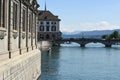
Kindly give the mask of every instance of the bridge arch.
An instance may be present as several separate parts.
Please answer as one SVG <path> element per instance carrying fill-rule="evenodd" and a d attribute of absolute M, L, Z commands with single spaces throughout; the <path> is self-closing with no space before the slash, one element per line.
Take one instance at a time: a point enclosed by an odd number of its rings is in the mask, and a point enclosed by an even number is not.
<path fill-rule="evenodd" d="M 120 44 L 120 40 L 107 40 L 99 39 L 85 38 L 74 38 L 76 39 L 72 38 L 68 38 L 66 39 L 62 39 L 56 40 L 56 43 L 60 44 L 66 42 L 74 42 L 80 44 L 81 47 L 86 47 L 84 46 L 90 43 L 100 43 L 105 45 L 105 47 L 110 47 L 115 44 Z"/>
<path fill-rule="evenodd" d="M 95 47 L 93 46 L 98 47 L 104 47 L 106 45 L 104 44 L 99 42 L 95 43 L 93 42 L 89 42 L 91 43 L 87 43 L 86 46 L 87 47 Z"/>

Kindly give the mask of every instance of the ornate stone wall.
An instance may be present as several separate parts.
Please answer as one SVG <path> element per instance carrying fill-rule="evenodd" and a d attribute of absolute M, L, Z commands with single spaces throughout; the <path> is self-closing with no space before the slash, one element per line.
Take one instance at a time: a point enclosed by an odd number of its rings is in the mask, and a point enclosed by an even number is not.
<path fill-rule="evenodd" d="M 34 50 L 30 52 L 22 55 L 20 56 L 15 57 L 17 58 L 11 59 L 10 60 L 3 63 L 1 61 L 0 68 L 0 80 L 37 80 L 38 76 L 39 77 L 41 73 L 41 69 L 40 67 L 41 65 L 40 62 L 41 64 L 40 60 L 41 62 L 40 55 L 41 57 L 40 51 L 36 50 Z"/>
<path fill-rule="evenodd" d="M 37 16 L 37 9 L 39 6 L 37 2 L 37 0 L 0 0 L 0 80 L 36 80 L 40 74 L 41 70 L 40 69 L 41 64 L 40 59 L 41 57 L 40 52 L 37 48 L 37 32 L 36 28 L 37 22 L 36 24 Z"/>
<path fill-rule="evenodd" d="M 0 55 L 2 56 L 8 54 L 10 55 L 5 57 L 8 57 L 6 58 L 5 59 L 14 57 L 19 55 L 30 51 L 37 48 L 37 38 L 36 40 L 37 36 L 36 25 L 37 25 L 36 20 L 37 22 L 37 11 L 38 5 L 36 0 L 1 0 L 0 3 L 0 46 L 1 44 L 0 49 Z M 0 59 L 1 61 L 1 56 Z"/>

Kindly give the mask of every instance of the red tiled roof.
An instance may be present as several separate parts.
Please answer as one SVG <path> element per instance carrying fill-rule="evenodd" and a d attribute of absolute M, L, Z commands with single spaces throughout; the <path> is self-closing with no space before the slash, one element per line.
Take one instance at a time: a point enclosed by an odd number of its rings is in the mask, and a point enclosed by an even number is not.
<path fill-rule="evenodd" d="M 47 10 L 46 12 L 45 10 L 43 11 L 39 10 L 38 13 L 38 20 L 44 20 L 49 21 L 49 20 L 53 21 L 51 20 L 55 21 L 59 21 L 61 20 L 57 17 L 59 16 L 56 16 L 49 11 Z"/>

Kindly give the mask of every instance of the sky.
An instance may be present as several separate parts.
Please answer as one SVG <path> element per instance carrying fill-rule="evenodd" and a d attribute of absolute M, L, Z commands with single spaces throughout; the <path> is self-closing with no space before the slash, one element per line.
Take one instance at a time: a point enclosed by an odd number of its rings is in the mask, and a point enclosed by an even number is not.
<path fill-rule="evenodd" d="M 105 30 L 120 29 L 120 0 L 46 0 L 47 10 L 51 11 L 54 15 L 58 15 L 61 20 L 60 23 L 60 30 L 64 32 L 82 31 L 86 31 L 99 30 Z M 44 10 L 45 8 L 45 0 L 38 0 L 38 2 L 40 6 L 39 10 Z"/>

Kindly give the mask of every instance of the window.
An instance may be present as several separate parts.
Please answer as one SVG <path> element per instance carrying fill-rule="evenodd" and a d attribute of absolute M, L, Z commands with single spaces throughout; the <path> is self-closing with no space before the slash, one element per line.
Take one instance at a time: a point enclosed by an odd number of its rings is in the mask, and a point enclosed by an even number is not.
<path fill-rule="evenodd" d="M 40 23 L 43 24 L 43 22 Z"/>
<path fill-rule="evenodd" d="M 17 30 L 17 22 L 18 22 L 17 18 L 18 10 L 17 12 L 17 7 L 18 7 L 16 3 L 14 1 L 13 6 L 13 30 Z"/>
<path fill-rule="evenodd" d="M 30 13 L 29 16 L 29 32 L 31 32 L 31 30 L 33 22 L 32 13 Z"/>
<path fill-rule="evenodd" d="M 44 26 L 40 26 L 40 31 L 44 31 Z"/>
<path fill-rule="evenodd" d="M 50 23 L 53 24 L 53 22 Z"/>
<path fill-rule="evenodd" d="M 40 39 L 44 39 L 43 35 L 41 33 L 40 35 Z"/>
<path fill-rule="evenodd" d="M 49 22 L 46 22 L 46 24 L 49 24 Z"/>
<path fill-rule="evenodd" d="M 26 12 L 23 8 L 23 23 L 22 30 L 25 31 L 26 27 Z"/>
<path fill-rule="evenodd" d="M 46 31 L 49 31 L 49 26 L 46 26 Z"/>
<path fill-rule="evenodd" d="M 51 31 L 56 31 L 56 26 L 52 26 Z"/>
<path fill-rule="evenodd" d="M 39 21 L 36 23 L 39 24 Z"/>
<path fill-rule="evenodd" d="M 29 14 L 29 32 L 31 32 L 31 14 Z"/>
<path fill-rule="evenodd" d="M 48 33 L 46 36 L 46 39 L 50 39 L 50 37 Z"/>
<path fill-rule="evenodd" d="M 45 15 L 44 19 L 48 19 L 47 15 L 46 17 Z"/>
<path fill-rule="evenodd" d="M 0 0 L 0 27 L 5 27 L 5 0 Z"/>

